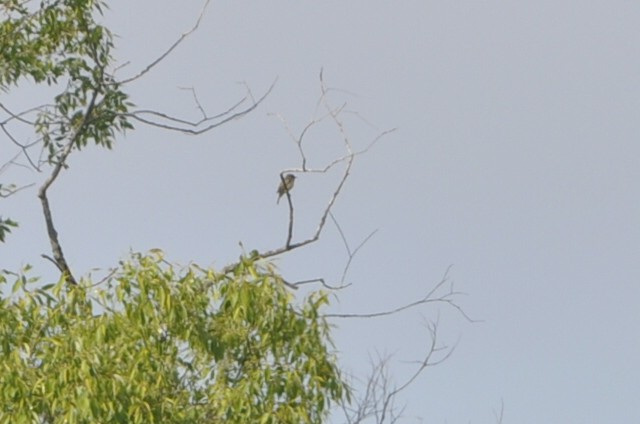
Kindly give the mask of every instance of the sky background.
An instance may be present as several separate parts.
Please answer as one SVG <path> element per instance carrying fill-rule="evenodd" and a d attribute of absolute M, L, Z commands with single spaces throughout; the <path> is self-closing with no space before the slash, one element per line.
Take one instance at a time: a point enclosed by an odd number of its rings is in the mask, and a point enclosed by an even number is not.
<path fill-rule="evenodd" d="M 640 118 L 640 3 L 628 1 L 330 1 L 314 2 L 213 0 L 197 32 L 129 91 L 135 104 L 192 119 L 200 118 L 189 92 L 178 87 L 194 87 L 203 106 L 210 114 L 220 113 L 246 94 L 245 83 L 257 97 L 278 77 L 274 91 L 253 114 L 197 138 L 140 126 L 119 138 L 112 152 L 93 148 L 71 157 L 71 164 L 50 192 L 50 199 L 67 260 L 78 275 L 114 265 L 131 251 L 162 248 L 172 260 L 221 267 L 238 257 L 240 240 L 248 250 L 280 247 L 286 235 L 287 206 L 274 204 L 280 170 L 301 166 L 295 145 L 274 113 L 282 114 L 296 134 L 312 119 L 320 92 L 318 74 L 323 67 L 326 85 L 344 90 L 332 94 L 331 100 L 359 113 L 345 119 L 353 145 L 364 147 L 381 130 L 399 128 L 358 159 L 334 212 L 353 248 L 375 229 L 379 230 L 354 259 L 347 280 L 354 285 L 338 293 L 330 312 L 375 312 L 416 300 L 440 280 L 448 267 L 466 314 L 482 322 L 470 323 L 450 308 L 431 306 L 377 320 L 336 320 L 335 340 L 344 368 L 357 377 L 366 378 L 371 357 L 391 355 L 390 372 L 401 384 L 411 373 L 429 343 L 425 322 L 439 317 L 441 343 L 457 348 L 446 362 L 429 370 L 398 399 L 408 423 L 495 423 L 494 411 L 504 402 L 504 424 L 640 423 L 640 307 Z M 116 53 L 122 78 L 136 74 L 194 24 L 202 1 L 112 1 L 104 22 L 118 35 Z M 12 269 L 31 262 L 41 276 L 56 276 L 52 266 L 38 256 L 50 251 L 34 187 L 2 202 L 2 214 L 20 220 L 21 226 L 0 249 L 0 267 Z M 329 224 L 320 243 L 276 260 L 282 272 L 291 281 L 323 276 L 332 281 L 339 279 L 347 257 L 335 227 Z M 299 176 L 293 195 L 299 219 L 296 236 L 309 237 L 340 173 Z M 310 164 L 317 168 L 343 153 L 338 133 L 329 123 L 308 134 Z M 26 85 L 2 100 L 16 109 L 35 105 L 42 94 Z M 44 176 L 17 167 L 2 175 L 2 181 L 41 182 Z M 0 139 L 2 160 L 14 153 L 6 139 Z"/>

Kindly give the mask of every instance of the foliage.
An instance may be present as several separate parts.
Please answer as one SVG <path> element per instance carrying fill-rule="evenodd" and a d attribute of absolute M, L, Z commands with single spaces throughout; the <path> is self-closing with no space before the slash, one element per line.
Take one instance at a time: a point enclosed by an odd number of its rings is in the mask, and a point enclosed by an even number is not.
<path fill-rule="evenodd" d="M 112 62 L 111 51 L 113 47 L 112 36 L 108 29 L 96 22 L 94 13 L 102 14 L 103 2 L 91 0 L 44 0 L 36 6 L 33 1 L 2 0 L 0 4 L 3 20 L 0 25 L 0 87 L 5 89 L 19 83 L 22 78 L 31 78 L 36 84 L 60 85 L 63 89 L 55 98 L 54 104 L 39 108 L 35 128 L 49 151 L 49 161 L 53 162 L 67 140 L 79 148 L 86 146 L 89 140 L 104 147 L 111 148 L 115 133 L 132 127 L 125 116 L 131 105 L 120 86 L 107 72 Z"/>
<path fill-rule="evenodd" d="M 5 240 L 6 234 L 11 232 L 11 227 L 16 227 L 19 225 L 14 221 L 10 219 L 4 219 L 0 216 L 0 242 L 4 242 Z"/>
<path fill-rule="evenodd" d="M 87 423 L 102 422 L 148 423 L 152 422 L 183 423 L 215 422 L 236 423 L 317 423 L 323 421 L 331 404 L 347 398 L 348 394 L 328 345 L 329 326 L 318 312 L 327 302 L 326 294 L 315 292 L 297 307 L 292 297 L 272 268 L 244 258 L 232 271 L 224 275 L 193 265 L 181 270 L 163 261 L 158 251 L 150 255 L 135 254 L 105 281 L 94 285 L 88 280 L 77 286 L 60 283 L 37 288 L 23 275 L 14 275 L 13 296 L 0 300 L 0 423 L 43 422 Z"/>

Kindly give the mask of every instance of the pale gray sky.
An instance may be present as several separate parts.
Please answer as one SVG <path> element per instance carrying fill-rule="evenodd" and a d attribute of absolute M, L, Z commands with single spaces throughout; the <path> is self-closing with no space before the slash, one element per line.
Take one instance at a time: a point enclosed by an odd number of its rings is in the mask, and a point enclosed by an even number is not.
<path fill-rule="evenodd" d="M 119 140 L 112 152 L 91 148 L 71 158 L 71 166 L 51 192 L 51 201 L 69 261 L 77 272 L 113 265 L 129 251 L 161 247 L 175 260 L 220 266 L 239 255 L 238 240 L 250 249 L 275 247 L 283 242 L 287 207 L 274 205 L 279 170 L 299 166 L 295 146 L 271 113 L 281 113 L 298 132 L 311 118 L 319 93 L 318 72 L 324 66 L 326 83 L 355 94 L 336 95 L 380 129 L 399 128 L 356 162 L 353 175 L 334 212 L 353 244 L 379 229 L 354 262 L 348 279 L 354 286 L 339 294 L 335 311 L 371 312 L 414 300 L 439 280 L 449 265 L 456 288 L 469 294 L 459 301 L 468 313 L 484 322 L 470 325 L 446 307 L 439 310 L 443 342 L 458 346 L 449 361 L 428 371 L 398 402 L 406 404 L 406 422 L 440 423 L 494 423 L 493 411 L 504 399 L 505 423 L 534 424 L 639 423 L 640 359 L 640 184 L 640 3 L 627 1 L 337 1 L 310 2 L 213 1 L 199 30 L 162 64 L 132 88 L 133 102 L 188 117 L 199 117 L 188 93 L 177 88 L 192 85 L 210 114 L 222 111 L 244 94 L 243 81 L 258 95 L 278 76 L 275 90 L 253 115 L 198 138 L 140 127 Z M 123 77 L 137 72 L 191 26 L 203 2 L 157 0 L 131 1 L 113 1 L 106 20 L 118 35 L 118 59 L 132 63 L 119 72 Z M 374 352 L 395 354 L 391 371 L 402 383 L 427 345 L 423 320 L 435 317 L 437 310 L 426 308 L 387 319 L 363 321 L 336 321 L 336 342 L 345 368 L 362 377 Z M 41 275 L 54 275 L 50 265 L 38 257 L 49 250 L 34 189 L 3 202 L 3 214 L 20 219 L 22 226 L 0 250 L 4 269 L 33 262 Z M 336 231 L 330 226 L 321 244 L 277 261 L 285 275 L 292 279 L 339 275 L 346 258 Z M 310 231 L 335 177 L 302 176 L 295 187 L 303 235 Z M 317 166 L 337 151 L 334 133 L 326 129 L 309 135 Z M 348 123 L 351 136 L 362 146 L 376 131 L 355 118 Z M 15 169 L 14 176 L 39 182 L 40 177 Z M 29 104 L 30 95 L 21 95 L 13 104 Z"/>

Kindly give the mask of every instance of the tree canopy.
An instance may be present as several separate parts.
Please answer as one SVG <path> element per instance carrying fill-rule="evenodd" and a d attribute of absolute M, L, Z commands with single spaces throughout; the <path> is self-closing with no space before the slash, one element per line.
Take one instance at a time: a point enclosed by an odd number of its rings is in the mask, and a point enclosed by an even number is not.
<path fill-rule="evenodd" d="M 76 286 L 60 282 L 43 286 L 23 275 L 14 276 L 13 296 L 0 300 L 0 330 L 2 345 L 0 384 L 0 422 L 12 423 L 27 422 L 164 422 L 183 423 L 212 422 L 321 423 L 333 402 L 346 399 L 349 391 L 341 378 L 329 340 L 329 326 L 319 312 L 327 302 L 326 293 L 314 293 L 297 306 L 287 288 L 271 268 L 246 257 L 228 274 L 220 274 L 192 265 L 179 270 L 163 261 L 162 252 L 156 251 L 148 255 L 136 254 L 112 273 L 103 283 L 82 282 Z"/>

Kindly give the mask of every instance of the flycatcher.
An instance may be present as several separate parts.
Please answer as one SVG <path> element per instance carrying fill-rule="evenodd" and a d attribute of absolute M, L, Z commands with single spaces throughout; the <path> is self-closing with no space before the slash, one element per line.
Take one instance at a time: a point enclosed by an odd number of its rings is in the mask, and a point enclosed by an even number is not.
<path fill-rule="evenodd" d="M 283 195 L 287 192 L 288 192 L 293 188 L 296 176 L 292 174 L 288 174 L 284 177 L 284 181 L 281 180 L 280 184 L 277 190 L 278 197 L 277 202 L 278 203 Z"/>

